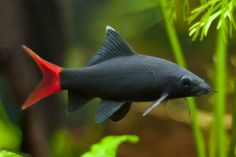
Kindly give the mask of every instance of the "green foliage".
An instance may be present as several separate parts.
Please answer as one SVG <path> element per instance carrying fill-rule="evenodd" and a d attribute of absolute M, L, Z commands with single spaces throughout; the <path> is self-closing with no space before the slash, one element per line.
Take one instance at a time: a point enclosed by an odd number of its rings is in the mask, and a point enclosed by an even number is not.
<path fill-rule="evenodd" d="M 15 153 L 3 150 L 1 151 L 0 152 L 0 157 L 23 157 L 21 155 L 15 154 Z"/>
<path fill-rule="evenodd" d="M 167 33 L 171 44 L 176 61 L 182 66 L 186 66 L 185 61 L 182 50 L 180 44 L 178 40 L 178 38 L 173 22 L 173 18 L 175 17 L 175 13 L 172 9 L 168 9 L 169 3 L 167 1 L 163 0 L 160 1 L 160 5 L 163 15 L 165 24 Z M 175 1 L 177 0 L 172 0 Z M 174 1 L 173 3 L 175 4 Z"/>
<path fill-rule="evenodd" d="M 172 22 L 177 18 L 178 8 L 181 8 L 183 16 L 183 19 L 186 20 L 186 19 L 189 14 L 189 0 L 172 0 L 164 2 L 167 4 L 164 8 L 165 10 L 166 11 L 161 13 L 167 14 L 163 16 L 166 16 L 169 22 Z M 163 12 L 163 2 L 160 1 L 160 6 Z"/>
<path fill-rule="evenodd" d="M 5 149 L 18 150 L 20 146 L 21 140 L 21 133 L 20 129 L 11 123 L 8 117 L 5 112 L 1 103 L 0 101 L 0 149 Z"/>
<path fill-rule="evenodd" d="M 225 114 L 226 98 L 226 79 L 227 75 L 226 71 L 227 67 L 226 60 L 227 62 L 227 46 L 228 48 L 227 38 L 229 35 L 232 36 L 232 31 L 236 29 L 235 21 L 235 17 L 236 0 L 209 0 L 209 1 L 201 3 L 201 6 L 191 12 L 192 15 L 189 18 L 189 23 L 193 23 L 196 19 L 201 18 L 189 28 L 189 34 L 194 41 L 199 35 L 201 40 L 208 35 L 209 30 L 214 21 L 218 21 L 216 26 L 217 30 L 217 34 L 215 52 L 216 59 L 215 66 L 215 74 L 216 76 L 215 87 L 218 92 L 215 96 L 214 117 L 214 123 L 211 132 L 209 146 L 210 157 L 226 157 L 227 153 L 226 140 L 227 134 L 225 130 L 224 118 Z M 228 155 L 233 157 L 235 150 L 235 142 L 232 141 L 235 140 L 235 127 L 233 127 L 233 132 L 232 136 L 231 147 Z M 234 118 L 236 113 L 233 111 L 233 116 Z"/>
<path fill-rule="evenodd" d="M 209 29 L 214 21 L 218 21 L 217 23 L 217 27 L 215 28 L 219 29 L 221 28 L 225 31 L 232 35 L 233 28 L 234 29 L 236 29 L 235 18 L 235 16 L 236 0 L 231 0 L 227 2 L 227 0 L 226 1 L 222 0 L 210 0 L 206 2 L 207 3 L 202 2 L 202 5 L 195 9 L 191 12 L 191 16 L 188 19 L 189 24 L 193 24 L 192 25 L 189 29 L 189 35 L 193 37 L 192 38 L 194 41 L 199 35 L 201 40 L 205 37 L 207 36 Z M 200 18 L 200 20 L 195 21 L 197 20 L 196 19 Z M 222 23 L 226 23 L 223 26 Z M 194 23 L 192 22 L 197 21 Z"/>
<path fill-rule="evenodd" d="M 140 140 L 139 139 L 137 136 L 131 135 L 122 135 L 120 136 L 108 136 L 102 139 L 102 141 L 96 144 L 92 145 L 91 150 L 82 155 L 82 157 L 115 157 L 116 155 L 117 148 L 122 142 L 126 142 L 126 141 L 134 143 L 136 143 Z"/>

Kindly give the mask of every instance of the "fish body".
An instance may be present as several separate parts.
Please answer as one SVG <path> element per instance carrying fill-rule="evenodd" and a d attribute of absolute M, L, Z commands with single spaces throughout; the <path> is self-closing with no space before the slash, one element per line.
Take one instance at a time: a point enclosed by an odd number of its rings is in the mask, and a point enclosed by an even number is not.
<path fill-rule="evenodd" d="M 168 98 L 177 98 L 181 97 L 190 96 L 191 93 L 181 89 L 177 92 L 174 87 L 176 82 L 179 82 L 183 74 L 193 76 L 195 75 L 173 63 L 163 59 L 142 55 L 135 54 L 131 56 L 119 57 L 112 59 L 106 61 L 95 65 L 79 69 L 63 69 L 61 75 L 61 85 L 63 89 L 75 90 L 84 95 L 92 97 L 98 97 L 112 100 L 125 101 L 153 101 L 160 97 L 164 91 L 169 93 Z"/>
<path fill-rule="evenodd" d="M 58 92 L 61 90 L 68 90 L 69 102 L 68 111 L 71 112 L 81 107 L 94 98 L 99 96 L 102 100 L 97 110 L 96 117 L 96 122 L 101 122 L 109 118 L 116 122 L 121 119 L 127 114 L 133 101 L 152 101 L 157 100 L 144 112 L 143 116 L 147 114 L 163 100 L 206 94 L 210 92 L 211 90 L 210 86 L 197 76 L 191 72 L 170 61 L 156 57 L 141 55 L 135 52 L 119 34 L 112 28 L 108 26 L 105 41 L 101 47 L 88 63 L 86 67 L 80 68 L 62 68 L 46 61 L 41 58 L 28 48 L 24 46 L 25 51 L 36 61 L 44 75 L 44 79 L 23 105 L 23 109 L 28 107 L 45 97 Z"/>

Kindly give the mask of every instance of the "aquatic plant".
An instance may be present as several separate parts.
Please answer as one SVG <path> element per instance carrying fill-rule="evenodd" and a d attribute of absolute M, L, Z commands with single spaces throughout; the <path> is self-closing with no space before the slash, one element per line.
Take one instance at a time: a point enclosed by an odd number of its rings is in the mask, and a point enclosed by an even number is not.
<path fill-rule="evenodd" d="M 235 14 L 236 1 L 234 0 L 209 0 L 204 3 L 200 6 L 192 11 L 191 10 L 191 15 L 188 19 L 188 23 L 192 25 L 189 29 L 189 35 L 192 36 L 193 40 L 195 40 L 199 35 L 201 40 L 205 37 L 206 37 L 208 33 L 210 28 L 214 21 L 217 21 L 217 24 L 216 29 L 219 30 L 221 29 L 227 32 L 228 32 L 228 34 L 232 36 L 232 33 L 236 28 L 234 13 Z M 226 39 L 227 35 L 226 33 L 223 38 Z"/>
<path fill-rule="evenodd" d="M 216 77 L 215 84 L 215 88 L 218 93 L 215 97 L 214 116 L 214 126 L 212 132 L 210 146 L 210 156 L 214 157 L 215 156 L 224 157 L 227 155 L 226 142 L 226 134 L 224 126 L 224 118 L 226 102 L 226 78 L 227 74 L 226 72 L 227 46 L 228 36 L 232 36 L 232 32 L 236 29 L 235 20 L 235 16 L 236 0 L 210 0 L 206 1 L 202 0 L 200 2 L 200 6 L 192 11 L 188 19 L 188 24 L 191 25 L 189 29 L 189 35 L 194 41 L 199 35 L 201 40 L 208 35 L 209 30 L 213 23 L 213 22 L 218 20 L 216 27 L 217 33 L 215 52 L 216 59 L 215 66 L 215 73 Z M 176 17 L 170 14 L 176 14 L 172 10 L 167 8 L 171 3 L 179 1 L 178 0 L 174 0 L 168 4 L 168 2 L 164 0 L 161 0 L 160 3 L 166 27 L 167 32 L 177 63 L 183 66 L 186 66 L 185 62 L 181 48 L 173 22 L 173 20 L 168 20 L 172 17 Z M 198 156 L 205 157 L 206 153 L 204 141 L 196 114 L 196 107 L 194 99 L 188 99 L 188 103 L 190 104 L 192 112 L 192 121 L 193 129 L 196 141 Z M 234 156 L 235 151 L 236 127 L 234 126 L 232 131 L 232 135 L 230 147 L 229 151 L 228 156 Z M 236 122 L 236 110 L 234 105 L 233 110 L 233 126 Z M 188 2 L 184 1 L 185 7 L 189 10 Z"/>
<path fill-rule="evenodd" d="M 121 143 L 126 142 L 136 143 L 140 140 L 139 139 L 137 136 L 133 135 L 123 135 L 119 136 L 109 136 L 105 137 L 98 143 L 91 146 L 91 150 L 82 155 L 81 157 L 115 157 L 116 155 L 117 148 Z"/>
<path fill-rule="evenodd" d="M 214 125 L 211 132 L 212 141 L 210 147 L 209 145 L 210 151 L 210 156 L 214 157 L 215 156 L 223 157 L 227 156 L 226 141 L 226 132 L 224 126 L 224 119 L 226 103 L 226 86 L 227 70 L 226 66 L 228 41 L 228 36 L 232 36 L 233 30 L 236 30 L 235 19 L 236 0 L 210 0 L 205 3 L 191 12 L 191 16 L 189 18 L 189 23 L 193 23 L 192 25 L 189 29 L 189 35 L 193 37 L 194 41 L 199 35 L 201 40 L 206 37 L 213 22 L 214 21 L 218 20 L 216 27 L 217 31 L 216 45 L 215 50 L 215 73 L 216 77 L 215 84 L 216 91 L 219 93 L 215 96 L 214 117 Z M 228 156 L 234 156 L 235 146 L 235 127 L 232 127 L 233 131 L 231 142 L 231 146 L 229 150 Z M 233 121 L 235 124 L 235 111 L 233 111 Z M 201 18 L 194 23 L 192 22 L 197 19 L 197 18 Z M 233 108 L 235 109 L 235 105 Z"/>
<path fill-rule="evenodd" d="M 21 155 L 15 154 L 15 153 L 4 150 L 1 150 L 0 153 L 0 157 L 23 157 Z"/>

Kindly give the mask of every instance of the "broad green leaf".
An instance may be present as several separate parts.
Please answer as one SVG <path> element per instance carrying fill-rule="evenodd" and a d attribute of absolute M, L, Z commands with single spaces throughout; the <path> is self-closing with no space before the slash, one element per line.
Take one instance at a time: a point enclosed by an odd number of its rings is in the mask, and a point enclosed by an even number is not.
<path fill-rule="evenodd" d="M 15 153 L 3 150 L 1 151 L 0 152 L 0 157 L 23 157 L 21 155 L 15 154 Z"/>
<path fill-rule="evenodd" d="M 123 135 L 119 136 L 108 136 L 102 139 L 101 142 L 98 143 L 93 145 L 92 146 L 89 152 L 86 152 L 86 153 L 81 156 L 83 157 L 115 157 L 116 155 L 117 147 L 123 142 L 127 142 L 136 143 L 140 140 L 139 139 L 137 136 L 133 135 Z"/>

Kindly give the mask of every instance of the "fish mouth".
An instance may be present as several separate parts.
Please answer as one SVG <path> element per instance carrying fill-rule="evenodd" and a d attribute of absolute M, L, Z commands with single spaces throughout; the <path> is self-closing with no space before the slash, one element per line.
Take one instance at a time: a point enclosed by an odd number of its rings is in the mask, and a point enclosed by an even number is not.
<path fill-rule="evenodd" d="M 203 85 L 201 85 L 199 89 L 201 90 L 198 90 L 195 92 L 194 93 L 195 96 L 198 96 L 207 94 L 216 91 L 212 89 L 209 85 L 205 84 Z"/>
<path fill-rule="evenodd" d="M 195 93 L 195 96 L 198 96 L 207 94 L 212 92 L 215 91 L 210 88 L 208 89 L 201 90 Z"/>

